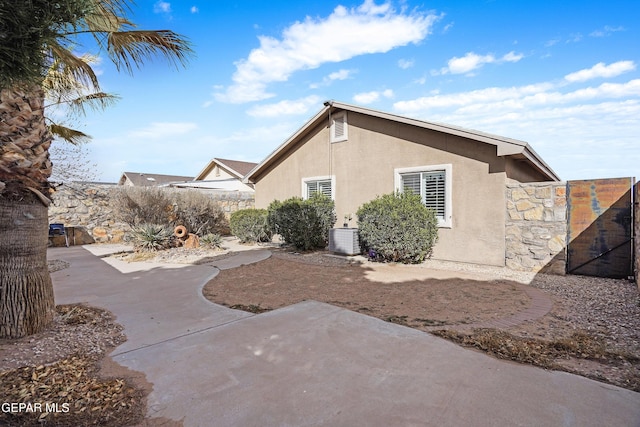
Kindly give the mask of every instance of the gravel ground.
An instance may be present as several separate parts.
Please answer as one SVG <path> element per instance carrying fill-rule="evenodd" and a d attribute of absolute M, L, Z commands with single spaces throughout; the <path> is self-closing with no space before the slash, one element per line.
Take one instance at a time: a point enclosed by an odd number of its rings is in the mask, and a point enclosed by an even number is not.
<path fill-rule="evenodd" d="M 553 336 L 564 335 L 560 330 L 574 329 L 587 331 L 603 338 L 608 346 L 640 356 L 640 293 L 638 287 L 631 281 L 572 275 L 563 276 L 515 271 L 505 268 L 429 260 L 423 265 L 429 268 L 487 274 L 503 279 L 511 280 L 530 285 L 548 293 L 554 301 L 554 307 L 547 317 L 533 326 L 529 325 L 509 330 L 514 333 L 520 333 L 525 336 L 535 336 L 548 339 Z"/>

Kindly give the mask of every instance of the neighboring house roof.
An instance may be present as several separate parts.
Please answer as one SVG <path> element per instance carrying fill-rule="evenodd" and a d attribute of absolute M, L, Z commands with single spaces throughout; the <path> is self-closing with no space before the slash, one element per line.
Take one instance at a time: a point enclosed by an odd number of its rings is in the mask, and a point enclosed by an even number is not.
<path fill-rule="evenodd" d="M 226 159 L 214 158 L 204 168 L 194 179 L 194 181 L 201 181 L 210 174 L 213 169 L 217 166 L 224 170 L 231 175 L 236 177 L 240 180 L 257 165 L 257 163 L 233 160 Z"/>
<path fill-rule="evenodd" d="M 498 156 L 509 156 L 527 161 L 535 168 L 553 181 L 560 181 L 559 177 L 526 142 L 473 130 L 446 124 L 424 121 L 334 101 L 328 101 L 324 103 L 324 108 L 313 117 L 302 127 L 247 174 L 244 181 L 249 182 L 262 171 L 269 167 L 280 159 L 298 141 L 327 119 L 330 113 L 337 111 L 352 111 L 358 113 L 432 130 L 462 137 L 496 146 Z"/>
<path fill-rule="evenodd" d="M 207 190 L 230 191 L 237 191 L 254 192 L 254 189 L 249 185 L 244 183 L 238 179 L 233 178 L 229 179 L 219 180 L 195 181 L 175 183 L 168 184 L 169 187 L 182 188 L 203 189 Z"/>
<path fill-rule="evenodd" d="M 170 183 L 192 181 L 193 177 L 180 176 L 157 174 L 130 172 L 124 172 L 121 177 L 118 183 L 120 185 L 125 185 L 125 183 L 135 186 L 162 186 Z"/>

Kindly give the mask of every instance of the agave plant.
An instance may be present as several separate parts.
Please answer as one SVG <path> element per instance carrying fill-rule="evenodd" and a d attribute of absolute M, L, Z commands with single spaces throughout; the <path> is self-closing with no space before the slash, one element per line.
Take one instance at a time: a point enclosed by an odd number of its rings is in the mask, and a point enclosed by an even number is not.
<path fill-rule="evenodd" d="M 132 229 L 131 240 L 136 250 L 147 251 L 155 251 L 170 248 L 173 238 L 173 232 L 172 228 L 162 225 L 145 223 Z"/>
<path fill-rule="evenodd" d="M 218 234 L 214 233 L 210 233 L 203 236 L 199 239 L 201 246 L 207 247 L 212 249 L 221 248 L 223 243 L 222 237 Z"/>

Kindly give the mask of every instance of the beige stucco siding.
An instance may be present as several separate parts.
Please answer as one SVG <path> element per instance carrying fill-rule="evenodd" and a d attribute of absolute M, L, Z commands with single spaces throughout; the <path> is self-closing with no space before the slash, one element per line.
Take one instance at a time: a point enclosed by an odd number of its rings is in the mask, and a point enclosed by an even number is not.
<path fill-rule="evenodd" d="M 335 180 L 335 200 L 339 226 L 343 221 L 343 216 L 348 213 L 354 214 L 361 205 L 377 196 L 394 191 L 394 171 L 398 168 L 438 165 L 451 165 L 452 189 L 452 219 L 450 228 L 439 228 L 439 239 L 433 254 L 433 258 L 504 266 L 505 182 L 505 161 L 498 157 L 494 146 L 446 134 L 360 114 L 348 112 L 348 141 L 329 143 L 329 131 L 326 124 L 315 129 L 276 165 L 260 177 L 256 183 L 256 207 L 265 207 L 276 198 L 281 200 L 294 196 L 302 196 L 302 180 L 306 177 L 334 176 Z M 356 226 L 355 214 L 351 226 Z"/>
<path fill-rule="evenodd" d="M 206 175 L 202 179 L 203 181 L 214 180 L 223 180 L 237 178 L 233 175 L 216 165 L 208 171 Z"/>

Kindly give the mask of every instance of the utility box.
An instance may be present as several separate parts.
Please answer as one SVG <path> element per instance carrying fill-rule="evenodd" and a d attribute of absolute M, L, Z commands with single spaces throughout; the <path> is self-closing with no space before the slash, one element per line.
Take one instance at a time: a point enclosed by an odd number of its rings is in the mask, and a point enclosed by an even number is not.
<path fill-rule="evenodd" d="M 329 250 L 332 252 L 347 255 L 356 255 L 360 253 L 359 236 L 357 228 L 334 228 L 329 230 Z"/>

